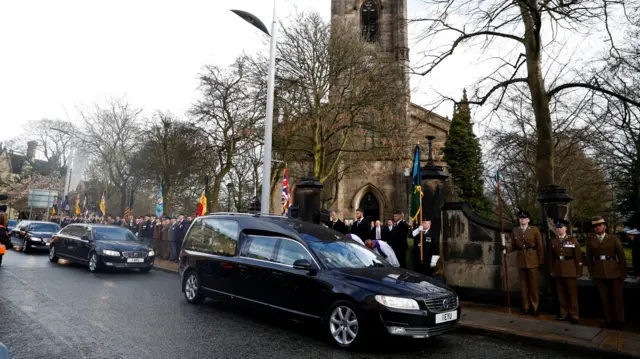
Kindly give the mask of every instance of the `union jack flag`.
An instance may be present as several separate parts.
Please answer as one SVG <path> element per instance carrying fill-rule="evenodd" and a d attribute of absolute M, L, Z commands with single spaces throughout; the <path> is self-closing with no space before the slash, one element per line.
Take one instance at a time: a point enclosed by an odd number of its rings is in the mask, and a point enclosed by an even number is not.
<path fill-rule="evenodd" d="M 283 215 L 287 214 L 288 210 L 290 206 L 290 196 L 288 182 L 288 168 L 285 168 L 284 171 L 283 185 L 282 192 L 282 196 L 281 200 L 282 204 L 282 213 Z"/>

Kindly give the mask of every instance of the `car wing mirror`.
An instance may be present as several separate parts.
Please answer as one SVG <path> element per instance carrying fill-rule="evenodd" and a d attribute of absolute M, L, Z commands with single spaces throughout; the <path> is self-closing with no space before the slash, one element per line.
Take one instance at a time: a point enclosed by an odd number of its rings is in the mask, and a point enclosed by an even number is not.
<path fill-rule="evenodd" d="M 316 270 L 312 265 L 309 260 L 305 259 L 297 259 L 293 264 L 293 268 L 295 269 L 308 271 L 312 275 L 316 273 Z"/>

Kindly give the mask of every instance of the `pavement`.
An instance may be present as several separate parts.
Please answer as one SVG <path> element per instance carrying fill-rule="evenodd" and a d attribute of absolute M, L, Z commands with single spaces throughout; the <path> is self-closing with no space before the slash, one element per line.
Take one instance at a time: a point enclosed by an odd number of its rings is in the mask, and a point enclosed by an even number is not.
<path fill-rule="evenodd" d="M 566 348 L 531 345 L 524 341 L 506 341 L 489 335 L 463 330 L 428 340 L 407 340 L 392 339 L 371 343 L 368 347 L 355 351 L 340 350 L 327 341 L 316 326 L 290 321 L 276 315 L 238 308 L 231 303 L 208 300 L 199 306 L 188 305 L 181 294 L 179 277 L 160 261 L 155 270 L 145 274 L 134 271 L 112 271 L 93 275 L 85 267 L 64 262 L 49 263 L 46 253 L 26 255 L 12 250 L 7 252 L 0 270 L 0 341 L 8 347 L 12 359 L 144 358 L 322 358 L 452 358 L 563 358 L 610 357 L 601 353 L 583 354 Z M 465 322 L 474 319 L 465 311 Z"/>

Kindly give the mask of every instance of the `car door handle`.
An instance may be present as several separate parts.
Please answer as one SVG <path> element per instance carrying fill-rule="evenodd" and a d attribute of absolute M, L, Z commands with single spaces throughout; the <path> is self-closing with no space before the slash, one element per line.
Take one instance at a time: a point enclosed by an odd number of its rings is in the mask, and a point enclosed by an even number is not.
<path fill-rule="evenodd" d="M 283 274 L 282 272 L 278 271 L 272 271 L 272 277 L 277 278 L 282 278 Z"/>
<path fill-rule="evenodd" d="M 249 268 L 247 266 L 242 264 L 238 264 L 238 268 L 241 269 L 245 269 Z"/>

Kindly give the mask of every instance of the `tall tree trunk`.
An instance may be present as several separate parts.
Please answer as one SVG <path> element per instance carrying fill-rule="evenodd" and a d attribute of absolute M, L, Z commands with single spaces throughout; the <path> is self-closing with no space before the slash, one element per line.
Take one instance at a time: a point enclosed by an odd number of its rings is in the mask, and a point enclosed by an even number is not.
<path fill-rule="evenodd" d="M 541 59 L 541 40 L 540 31 L 541 21 L 539 13 L 531 9 L 537 9 L 537 5 L 535 0 L 528 0 L 528 6 L 524 4 L 520 5 L 521 12 L 525 27 L 525 37 L 526 61 L 528 76 L 528 83 L 532 101 L 532 108 L 536 119 L 537 135 L 536 170 L 536 176 L 538 183 L 538 190 L 541 190 L 554 183 L 554 150 L 549 102 L 540 65 Z"/>

